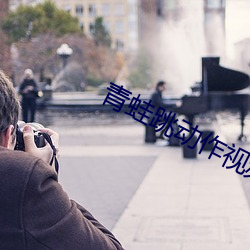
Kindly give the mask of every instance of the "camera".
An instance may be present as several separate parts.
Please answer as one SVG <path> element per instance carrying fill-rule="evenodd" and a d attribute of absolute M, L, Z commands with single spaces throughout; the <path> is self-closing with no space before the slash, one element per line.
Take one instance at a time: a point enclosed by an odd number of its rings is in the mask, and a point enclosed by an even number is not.
<path fill-rule="evenodd" d="M 42 134 L 38 131 L 36 131 L 40 128 L 44 128 L 43 127 L 41 124 L 37 123 L 27 123 L 30 127 L 31 126 L 34 132 L 34 141 L 37 147 L 40 148 L 45 146 L 45 140 Z M 24 122 L 22 123 L 17 125 L 16 134 L 16 144 L 14 149 L 17 150 L 21 151 L 25 151 L 25 146 L 23 138 L 23 128 L 26 124 Z"/>

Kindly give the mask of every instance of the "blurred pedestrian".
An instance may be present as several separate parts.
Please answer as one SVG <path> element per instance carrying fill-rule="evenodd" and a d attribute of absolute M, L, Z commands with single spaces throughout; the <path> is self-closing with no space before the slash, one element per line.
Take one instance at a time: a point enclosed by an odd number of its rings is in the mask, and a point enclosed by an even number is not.
<path fill-rule="evenodd" d="M 162 94 L 166 89 L 166 82 L 164 81 L 158 81 L 156 85 L 155 90 L 151 96 L 150 99 L 152 102 L 150 103 L 154 106 L 154 110 L 156 110 L 160 107 L 165 108 L 167 108 L 167 103 L 166 105 L 163 101 Z M 155 143 L 157 139 L 156 135 L 155 128 L 149 125 L 146 126 L 145 137 L 145 142 L 148 143 Z M 156 113 L 152 113 L 149 119 L 150 121 L 155 114 Z M 162 132 L 160 136 L 161 137 L 163 138 Z"/>
<path fill-rule="evenodd" d="M 35 120 L 36 106 L 36 100 L 38 96 L 38 88 L 36 83 L 34 79 L 33 73 L 31 69 L 26 69 L 24 73 L 24 78 L 20 86 L 19 90 L 19 94 L 22 95 L 22 100 L 21 105 L 22 103 L 22 118 L 24 122 L 34 122 Z"/>

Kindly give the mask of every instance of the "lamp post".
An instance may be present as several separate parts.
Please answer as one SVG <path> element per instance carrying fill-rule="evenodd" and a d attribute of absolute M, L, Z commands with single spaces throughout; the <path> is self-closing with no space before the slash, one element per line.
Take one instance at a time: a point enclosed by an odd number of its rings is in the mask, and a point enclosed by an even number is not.
<path fill-rule="evenodd" d="M 68 44 L 64 43 L 57 49 L 57 54 L 62 58 L 63 64 L 63 68 L 65 68 L 67 63 L 67 60 L 73 52 L 72 48 L 70 48 Z"/>

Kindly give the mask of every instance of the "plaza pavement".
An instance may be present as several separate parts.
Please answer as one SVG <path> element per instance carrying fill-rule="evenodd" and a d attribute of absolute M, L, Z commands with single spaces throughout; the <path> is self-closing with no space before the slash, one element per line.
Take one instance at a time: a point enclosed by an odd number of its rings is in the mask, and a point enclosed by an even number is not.
<path fill-rule="evenodd" d="M 250 216 L 248 203 L 239 176 L 233 169 L 229 170 L 221 167 L 223 161 L 215 157 L 208 159 L 209 152 L 203 152 L 194 159 L 183 159 L 182 147 L 165 147 L 154 145 L 145 145 L 143 141 L 144 131 L 143 126 L 115 126 L 90 127 L 70 131 L 62 129 L 58 131 L 69 137 L 83 138 L 85 141 L 73 146 L 68 140 L 63 142 L 61 149 L 62 160 L 68 156 L 73 157 L 111 157 L 120 157 L 122 162 L 122 157 L 141 157 L 147 159 L 153 157 L 149 171 L 145 173 L 145 178 L 141 180 L 140 184 L 135 193 L 130 198 L 118 220 L 112 228 L 113 232 L 127 250 L 238 250 L 248 250 L 250 245 Z M 228 139 L 220 128 L 216 127 L 217 133 L 225 143 Z M 230 136 L 237 134 L 228 126 Z M 250 151 L 250 145 L 246 143 L 243 148 Z M 64 174 L 62 173 L 62 183 L 64 184 Z M 129 178 L 125 181 L 130 182 Z"/>

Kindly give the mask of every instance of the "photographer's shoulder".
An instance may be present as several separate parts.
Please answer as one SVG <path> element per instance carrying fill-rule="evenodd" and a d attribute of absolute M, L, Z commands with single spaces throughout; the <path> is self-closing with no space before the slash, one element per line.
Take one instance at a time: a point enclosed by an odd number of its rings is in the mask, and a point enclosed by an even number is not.
<path fill-rule="evenodd" d="M 0 166 L 1 170 L 5 170 L 6 171 L 15 173 L 19 176 L 29 172 L 32 172 L 35 166 L 38 165 L 45 165 L 42 167 L 46 167 L 46 164 L 41 159 L 35 156 L 29 154 L 23 151 L 15 150 L 8 149 L 0 146 L 0 159 L 4 159 L 0 161 Z M 48 169 L 50 167 L 48 166 L 47 166 Z"/>

